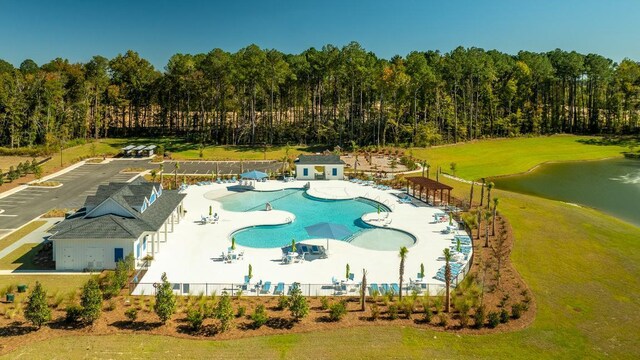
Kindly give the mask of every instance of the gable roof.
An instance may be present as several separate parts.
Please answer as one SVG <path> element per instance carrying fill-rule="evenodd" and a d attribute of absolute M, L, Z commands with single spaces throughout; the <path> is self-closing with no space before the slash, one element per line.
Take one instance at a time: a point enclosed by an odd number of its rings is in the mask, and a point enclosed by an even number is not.
<path fill-rule="evenodd" d="M 344 165 L 346 162 L 342 161 L 338 155 L 300 155 L 295 162 L 296 164 L 305 165 Z"/>
<path fill-rule="evenodd" d="M 50 239 L 54 240 L 59 239 L 114 238 L 127 238 L 136 239 L 144 232 L 151 232 L 158 231 L 165 221 L 182 201 L 186 195 L 174 190 L 162 190 L 162 196 L 157 196 L 153 204 L 146 207 L 145 211 L 140 211 L 141 207 L 152 193 L 159 188 L 159 184 L 147 182 L 141 179 L 130 183 L 112 183 L 100 186 L 94 196 L 87 197 L 84 208 L 90 210 L 85 213 L 79 213 L 66 219 L 54 227 Z M 103 207 L 114 202 L 126 211 L 130 215 L 116 214 Z M 100 208 L 108 213 L 99 212 Z"/>

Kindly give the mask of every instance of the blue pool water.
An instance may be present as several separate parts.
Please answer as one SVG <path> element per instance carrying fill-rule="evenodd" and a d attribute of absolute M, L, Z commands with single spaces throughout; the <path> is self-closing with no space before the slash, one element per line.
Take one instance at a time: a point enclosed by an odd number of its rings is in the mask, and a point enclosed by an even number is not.
<path fill-rule="evenodd" d="M 314 198 L 306 194 L 303 190 L 293 189 L 281 190 L 283 191 L 267 192 L 250 191 L 225 196 L 218 199 L 225 210 L 240 212 L 264 210 L 266 202 L 270 202 L 274 210 L 283 210 L 295 214 L 295 221 L 289 224 L 270 226 L 258 226 L 240 230 L 233 234 L 237 244 L 248 247 L 263 248 L 281 247 L 290 244 L 292 239 L 300 241 L 312 238 L 307 234 L 305 227 L 322 222 L 337 223 L 345 226 L 357 235 L 338 240 L 346 240 L 353 241 L 354 245 L 377 250 L 396 250 L 401 246 L 411 246 L 416 241 L 412 236 L 404 232 L 388 229 L 373 229 L 359 219 L 366 213 L 376 212 L 379 204 L 363 200 L 326 200 Z M 365 241 L 376 234 L 380 237 L 384 237 L 384 241 Z M 381 212 L 389 210 L 380 204 Z"/>

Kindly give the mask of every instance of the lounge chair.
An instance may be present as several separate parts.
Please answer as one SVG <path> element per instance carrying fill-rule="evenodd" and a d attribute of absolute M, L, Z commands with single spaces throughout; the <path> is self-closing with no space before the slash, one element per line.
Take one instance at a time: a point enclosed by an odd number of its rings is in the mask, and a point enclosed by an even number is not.
<path fill-rule="evenodd" d="M 387 294 L 391 292 L 389 285 L 385 283 L 384 283 L 380 285 L 380 286 L 382 290 L 382 294 Z"/>
<path fill-rule="evenodd" d="M 419 280 L 423 278 L 422 274 L 421 273 L 417 273 L 417 279 L 419 279 Z"/>
<path fill-rule="evenodd" d="M 274 291 L 274 295 L 280 295 L 284 294 L 284 284 L 283 282 L 279 282 L 276 287 Z"/>
<path fill-rule="evenodd" d="M 248 275 L 245 275 L 244 278 L 244 282 L 242 286 L 242 290 L 245 290 L 245 292 L 248 288 L 249 282 L 250 284 L 250 279 Z"/>
<path fill-rule="evenodd" d="M 393 283 L 391 285 L 392 292 L 396 295 L 398 295 L 400 291 L 400 289 L 398 285 L 399 284 Z"/>
<path fill-rule="evenodd" d="M 355 276 L 355 274 L 353 273 L 349 273 L 348 279 L 353 281 Z"/>
<path fill-rule="evenodd" d="M 260 289 L 260 293 L 262 294 L 266 294 L 270 292 L 271 283 L 270 281 L 266 281 L 261 287 Z"/>
<path fill-rule="evenodd" d="M 375 283 L 371 283 L 369 287 L 369 295 L 372 296 L 374 292 L 380 295 L 380 291 L 377 284 Z"/>
<path fill-rule="evenodd" d="M 312 247 L 311 245 L 311 249 L 310 254 L 315 255 L 320 255 L 320 251 L 318 246 L 313 245 Z"/>

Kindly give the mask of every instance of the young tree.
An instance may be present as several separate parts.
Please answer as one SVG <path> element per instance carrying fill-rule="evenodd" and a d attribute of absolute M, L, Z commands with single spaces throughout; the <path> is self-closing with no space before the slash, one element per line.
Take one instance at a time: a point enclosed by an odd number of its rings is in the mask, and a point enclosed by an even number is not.
<path fill-rule="evenodd" d="M 4 174 L 0 168 L 0 185 L 1 187 L 4 183 Z"/>
<path fill-rule="evenodd" d="M 172 285 L 167 279 L 166 273 L 163 273 L 161 277 L 161 282 L 158 287 L 155 297 L 155 301 L 154 310 L 160 319 L 163 324 L 167 322 L 174 313 L 176 306 L 176 301 L 175 296 L 173 292 Z"/>
<path fill-rule="evenodd" d="M 494 186 L 494 184 L 493 182 L 489 182 L 487 185 L 487 207 L 489 210 L 491 203 L 491 191 Z"/>
<path fill-rule="evenodd" d="M 297 322 L 308 315 L 309 311 L 309 306 L 306 298 L 302 294 L 300 287 L 294 287 L 291 292 L 289 302 L 289 309 L 293 318 Z"/>
<path fill-rule="evenodd" d="M 367 272 L 364 268 L 363 270 L 363 274 L 361 286 L 360 292 L 361 290 L 361 311 L 365 311 L 366 299 L 367 280 Z"/>
<path fill-rule="evenodd" d="M 494 204 L 493 208 L 492 225 L 492 235 L 495 236 L 495 227 L 497 211 L 497 207 L 499 203 L 499 198 L 495 197 L 497 198 L 493 198 L 493 202 Z"/>
<path fill-rule="evenodd" d="M 220 331 L 225 332 L 231 328 L 232 321 L 234 317 L 234 313 L 233 308 L 231 304 L 231 298 L 227 292 L 223 292 L 217 305 L 215 313 L 215 317 L 220 321 Z"/>
<path fill-rule="evenodd" d="M 160 183 L 163 184 L 164 167 L 164 164 L 160 164 L 159 168 L 160 178 Z"/>
<path fill-rule="evenodd" d="M 48 306 L 46 292 L 39 281 L 36 281 L 35 287 L 29 297 L 24 312 L 25 319 L 29 321 L 39 329 L 42 325 L 51 319 L 51 311 Z"/>
<path fill-rule="evenodd" d="M 179 168 L 180 170 L 180 166 L 179 162 L 176 161 L 174 164 L 174 185 L 175 189 L 178 189 L 177 180 L 177 176 Z"/>
<path fill-rule="evenodd" d="M 451 275 L 451 267 L 450 263 L 452 259 L 452 256 L 449 248 L 444 248 L 443 253 L 445 260 L 445 312 L 450 312 L 450 297 Z"/>
<path fill-rule="evenodd" d="M 102 293 L 96 280 L 92 278 L 87 281 L 83 287 L 81 297 L 81 305 L 82 309 L 81 316 L 83 321 L 92 325 L 99 317 L 101 312 L 102 302 Z"/>
<path fill-rule="evenodd" d="M 485 228 L 485 243 L 484 247 L 488 247 L 489 245 L 489 226 L 492 216 L 491 212 L 487 211 L 484 212 Z"/>
<path fill-rule="evenodd" d="M 479 207 L 482 207 L 483 205 L 484 197 L 485 183 L 486 179 L 484 178 L 480 179 L 482 180 L 481 188 L 480 201 Z"/>
<path fill-rule="evenodd" d="M 152 171 L 151 169 L 150 175 L 152 179 L 152 182 L 155 182 L 157 175 L 157 173 L 155 169 L 153 169 Z"/>
<path fill-rule="evenodd" d="M 33 172 L 36 179 L 41 179 L 42 175 L 42 167 L 39 165 L 35 165 L 34 169 L 33 167 Z"/>
<path fill-rule="evenodd" d="M 451 162 L 450 165 L 450 169 L 452 173 L 453 176 L 455 176 L 457 168 L 457 163 L 453 162 Z"/>
<path fill-rule="evenodd" d="M 399 274 L 399 300 L 402 301 L 402 296 L 403 280 L 405 267 L 405 263 L 408 252 L 408 249 L 404 246 L 400 248 L 399 255 L 400 259 Z"/>

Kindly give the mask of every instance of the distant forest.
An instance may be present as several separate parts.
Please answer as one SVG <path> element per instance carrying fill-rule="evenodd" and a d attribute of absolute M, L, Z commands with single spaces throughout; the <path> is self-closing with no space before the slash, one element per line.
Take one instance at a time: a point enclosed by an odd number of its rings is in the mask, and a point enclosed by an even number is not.
<path fill-rule="evenodd" d="M 558 49 L 545 53 L 522 51 L 515 55 L 475 48 L 458 48 L 444 55 L 438 51 L 414 52 L 383 60 L 354 42 L 340 48 L 328 44 L 320 50 L 311 48 L 299 54 L 288 54 L 251 45 L 233 54 L 217 48 L 205 54 L 174 54 L 162 72 L 132 50 L 111 59 L 96 55 L 88 63 L 71 63 L 61 57 L 40 66 L 28 58 L 17 68 L 0 59 L 0 146 L 17 147 L 38 145 L 51 146 L 72 140 L 108 137 L 177 135 L 204 144 L 274 144 L 295 143 L 343 145 L 354 142 L 360 145 L 408 145 L 423 146 L 482 138 L 559 133 L 590 134 L 626 134 L 639 133 L 640 63 L 626 59 L 619 64 L 598 54 L 582 54 Z"/>

